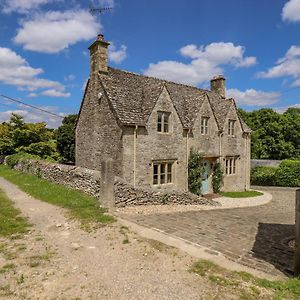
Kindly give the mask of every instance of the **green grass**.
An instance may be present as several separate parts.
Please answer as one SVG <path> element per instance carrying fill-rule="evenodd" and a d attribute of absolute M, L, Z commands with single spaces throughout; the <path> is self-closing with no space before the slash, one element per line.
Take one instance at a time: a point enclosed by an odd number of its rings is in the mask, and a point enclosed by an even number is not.
<path fill-rule="evenodd" d="M 263 193 L 256 191 L 245 191 L 241 192 L 221 192 L 220 194 L 225 197 L 235 198 L 239 198 L 254 197 L 263 195 Z"/>
<path fill-rule="evenodd" d="M 92 226 L 102 224 L 110 223 L 116 220 L 112 216 L 108 215 L 104 209 L 100 207 L 97 199 L 79 191 L 71 189 L 61 185 L 50 182 L 32 175 L 23 173 L 13 170 L 6 166 L 0 164 L 0 175 L 17 186 L 22 190 L 32 196 L 43 201 L 62 207 L 68 210 L 71 217 L 80 220 L 83 228 L 88 230 Z"/>
<path fill-rule="evenodd" d="M 0 236 L 13 239 L 17 236 L 21 237 L 25 233 L 28 231 L 29 226 L 30 226 L 28 222 L 25 218 L 21 216 L 21 212 L 13 206 L 13 202 L 8 198 L 4 192 L 0 190 Z"/>
<path fill-rule="evenodd" d="M 240 299 L 259 299 L 261 294 L 266 293 L 272 297 L 270 299 L 278 300 L 281 299 L 283 300 L 288 299 L 300 299 L 300 278 L 292 278 L 279 281 L 274 281 L 258 278 L 246 272 L 238 272 L 230 271 L 206 260 L 198 260 L 190 269 L 190 271 L 208 279 L 212 283 L 219 287 L 234 288 L 233 293 L 238 293 Z"/>

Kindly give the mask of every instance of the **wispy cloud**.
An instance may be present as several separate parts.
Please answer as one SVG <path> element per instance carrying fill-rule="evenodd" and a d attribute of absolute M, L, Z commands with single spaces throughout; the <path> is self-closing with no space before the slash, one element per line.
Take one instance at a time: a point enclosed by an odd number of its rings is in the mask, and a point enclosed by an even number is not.
<path fill-rule="evenodd" d="M 227 92 L 227 97 L 229 97 L 233 98 L 237 101 L 238 105 L 260 106 L 264 106 L 273 104 L 279 101 L 280 99 L 281 94 L 277 92 L 266 92 L 258 90 L 252 89 L 248 89 L 244 91 L 241 91 L 237 89 L 228 89 Z"/>
<path fill-rule="evenodd" d="M 219 43 L 212 43 L 206 46 L 202 46 L 198 47 L 194 44 L 186 45 L 179 50 L 180 54 L 185 57 L 192 60 L 188 64 L 176 61 L 162 61 L 150 64 L 144 73 L 148 75 L 183 83 L 197 85 L 206 81 L 218 74 L 223 73 L 223 65 L 230 65 L 239 68 L 249 67 L 257 63 L 256 58 L 251 56 L 245 57 L 244 55 L 245 51 L 245 47 L 238 45 L 237 47 L 232 43 L 217 42 Z"/>
<path fill-rule="evenodd" d="M 292 86 L 299 86 L 300 84 L 300 46 L 296 46 L 294 45 L 289 48 L 284 57 L 281 58 L 277 60 L 276 65 L 270 68 L 266 71 L 259 72 L 257 75 L 260 78 L 276 78 L 281 77 L 288 76 L 292 77 L 295 81 L 292 84 Z"/>
<path fill-rule="evenodd" d="M 5 13 L 17 12 L 20 13 L 26 13 L 41 6 L 52 2 L 57 1 L 58 0 L 4 0 L 2 4 L 1 3 L 2 11 Z"/>
<path fill-rule="evenodd" d="M 65 92 L 60 91 L 53 89 L 48 89 L 50 90 L 46 90 L 41 93 L 42 95 L 51 97 L 66 98 L 70 97 L 71 95 L 68 91 L 67 93 Z"/>
<path fill-rule="evenodd" d="M 10 49 L 6 48 L 0 47 L 0 82 L 4 83 L 4 84 L 17 86 L 18 88 L 23 90 L 34 91 L 38 89 L 47 88 L 54 88 L 58 90 L 64 90 L 64 86 L 59 82 L 41 78 L 38 77 L 45 72 L 40 68 L 35 68 L 31 67 L 27 61 L 19 55 Z"/>
<path fill-rule="evenodd" d="M 40 13 L 34 14 L 32 18 L 24 19 L 21 23 L 21 28 L 18 29 L 17 34 L 14 39 L 15 43 L 23 45 L 24 49 L 38 52 L 49 53 L 57 53 L 80 41 L 86 41 L 96 36 L 99 31 L 100 33 L 101 26 L 95 17 L 91 15 L 88 11 L 80 9 L 70 10 L 62 12 L 58 11 L 49 11 L 45 13 Z"/>
<path fill-rule="evenodd" d="M 119 49 L 117 49 L 117 48 L 113 42 L 110 42 L 109 51 L 109 59 L 113 62 L 117 64 L 120 64 L 125 58 L 126 60 L 127 54 L 127 48 L 125 45 L 121 45 Z"/>
<path fill-rule="evenodd" d="M 49 128 L 56 128 L 61 125 L 62 119 L 62 118 L 57 117 L 49 115 L 51 114 L 44 113 L 40 111 L 34 110 L 29 110 L 22 108 L 18 108 L 20 109 L 10 110 L 0 112 L 0 123 L 7 121 L 10 119 L 12 113 L 18 114 L 23 116 L 26 123 L 27 122 L 32 123 L 41 122 L 45 122 Z M 42 108 L 46 110 L 57 114 L 63 117 L 67 114 L 65 114 L 61 112 L 59 112 L 57 107 L 46 106 L 42 106 L 39 108 Z"/>

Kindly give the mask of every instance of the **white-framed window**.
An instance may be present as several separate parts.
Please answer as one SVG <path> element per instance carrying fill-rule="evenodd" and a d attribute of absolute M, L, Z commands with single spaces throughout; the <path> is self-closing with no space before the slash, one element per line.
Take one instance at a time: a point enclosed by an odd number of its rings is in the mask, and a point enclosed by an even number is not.
<path fill-rule="evenodd" d="M 171 113 L 170 112 L 158 111 L 157 114 L 157 131 L 159 132 L 166 133 L 170 131 L 170 117 Z"/>
<path fill-rule="evenodd" d="M 201 117 L 201 134 L 206 135 L 208 134 L 208 124 L 209 118 L 207 117 Z"/>
<path fill-rule="evenodd" d="M 173 162 L 153 162 L 153 185 L 160 185 L 165 184 L 172 183 L 173 177 Z"/>
<path fill-rule="evenodd" d="M 237 121 L 233 120 L 229 120 L 228 123 L 228 135 L 233 136 L 235 135 L 235 122 Z"/>
<path fill-rule="evenodd" d="M 225 169 L 226 175 L 229 175 L 236 174 L 237 166 L 237 158 L 235 157 L 229 157 L 225 159 Z"/>

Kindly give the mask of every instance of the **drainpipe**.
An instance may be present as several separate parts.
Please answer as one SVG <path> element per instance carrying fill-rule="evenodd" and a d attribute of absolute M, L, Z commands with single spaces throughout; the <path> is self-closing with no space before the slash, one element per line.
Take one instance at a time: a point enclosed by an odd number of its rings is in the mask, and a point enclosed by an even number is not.
<path fill-rule="evenodd" d="M 222 163 L 222 159 L 221 161 L 222 155 L 222 142 L 223 132 L 220 132 L 219 135 L 219 149 L 220 163 Z"/>
<path fill-rule="evenodd" d="M 186 142 L 186 190 L 188 190 L 188 168 L 189 152 L 189 146 L 188 142 L 189 134 L 191 130 L 192 129 L 188 129 L 187 133 Z"/>
<path fill-rule="evenodd" d="M 133 185 L 135 188 L 136 184 L 136 146 L 137 134 L 138 126 L 136 125 L 134 129 L 133 138 Z"/>

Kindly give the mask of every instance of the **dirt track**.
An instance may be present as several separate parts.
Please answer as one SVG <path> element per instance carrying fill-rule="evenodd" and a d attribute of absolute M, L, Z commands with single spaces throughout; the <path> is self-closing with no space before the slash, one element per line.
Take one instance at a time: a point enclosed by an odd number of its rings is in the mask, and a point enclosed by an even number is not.
<path fill-rule="evenodd" d="M 152 241 L 145 241 L 117 223 L 99 229 L 91 234 L 80 229 L 78 223 L 67 218 L 65 212 L 61 209 L 30 197 L 0 177 L 0 186 L 29 219 L 33 226 L 29 234 L 20 240 L 8 241 L 0 240 L 6 244 L 5 251 L 0 252 L 0 268 L 7 263 L 15 264 L 15 268 L 10 271 L 0 275 L 0 298 L 7 299 L 207 299 L 221 293 L 212 284 L 196 275 L 187 271 L 193 262 L 193 258 L 177 250 Z M 221 294 L 222 299 L 231 298 L 226 296 Z"/>

